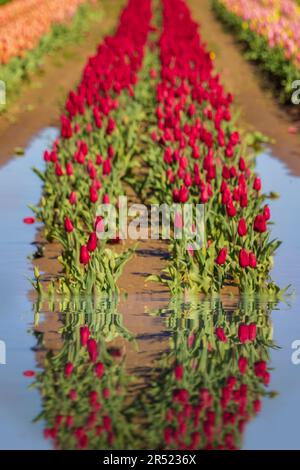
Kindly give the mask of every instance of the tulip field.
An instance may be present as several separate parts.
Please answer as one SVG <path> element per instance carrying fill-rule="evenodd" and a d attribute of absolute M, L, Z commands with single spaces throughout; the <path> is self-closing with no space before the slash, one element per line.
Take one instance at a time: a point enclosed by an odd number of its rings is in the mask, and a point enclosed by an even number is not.
<path fill-rule="evenodd" d="M 118 196 L 124 193 L 124 182 L 134 166 L 142 160 L 149 170 L 141 182 L 138 175 L 132 183 L 147 204 L 150 196 L 159 203 L 201 203 L 205 205 L 206 245 L 199 250 L 185 249 L 186 240 L 170 239 L 169 248 L 171 256 L 163 276 L 151 277 L 167 285 L 172 293 L 188 292 L 219 293 L 226 284 L 237 286 L 241 292 L 267 294 L 275 297 L 280 290 L 270 278 L 273 255 L 280 242 L 270 239 L 268 227 L 271 215 L 262 190 L 262 182 L 253 169 L 254 158 L 233 122 L 232 95 L 224 90 L 214 71 L 211 57 L 203 45 L 185 3 L 178 1 L 178 10 L 181 14 L 172 12 L 171 2 L 164 2 L 161 30 L 151 24 L 150 3 L 131 0 L 122 15 L 116 34 L 99 46 L 97 54 L 89 59 L 77 89 L 70 92 L 62 115 L 60 136 L 44 154 L 46 172 L 39 175 L 45 185 L 40 207 L 34 209 L 37 219 L 43 223 L 47 240 L 58 241 L 61 248 L 59 259 L 62 266 L 62 275 L 51 281 L 50 290 L 61 294 L 113 293 L 117 288 L 117 280 L 124 264 L 131 254 L 131 249 L 117 253 L 107 244 L 98 242 L 97 225 L 106 223 L 96 214 L 98 202 L 116 204 Z M 43 283 L 37 271 L 33 285 L 39 292 L 43 292 Z M 141 10 L 143 21 L 137 20 L 137 8 Z"/>
<path fill-rule="evenodd" d="M 300 6 L 294 0 L 273 0 L 266 2 L 258 0 L 213 0 L 213 7 L 217 15 L 246 46 L 247 57 L 251 60 L 260 64 L 263 70 L 268 73 L 277 86 L 280 99 L 284 102 L 290 102 L 292 89 L 291 85 L 293 81 L 298 79 L 300 66 L 300 41 L 299 22 Z"/>
<path fill-rule="evenodd" d="M 198 450 L 228 450 L 274 448 L 300 449 L 300 441 L 296 429 L 300 380 L 295 374 L 299 358 L 297 291 L 300 279 L 298 222 L 300 184 L 297 172 L 300 147 L 297 111 L 290 106 L 295 81 L 300 80 L 300 3 L 292 0 L 13 0 L 0 2 L 0 92 L 6 91 L 0 110 L 0 152 L 0 218 L 5 222 L 0 233 L 0 286 L 3 297 L 0 319 L 0 378 L 4 393 L 0 405 L 0 449 L 96 451 L 98 463 L 123 463 L 135 467 L 135 461 L 120 461 L 120 451 L 146 451 L 148 460 L 153 455 L 185 464 L 199 458 Z M 14 160 L 5 159 L 7 140 L 13 146 Z M 272 83 L 272 92 L 262 97 L 270 79 Z M 260 123 L 270 125 L 270 135 L 266 135 Z M 279 145 L 272 137 L 278 132 Z M 235 60 L 241 70 L 231 67 Z"/>

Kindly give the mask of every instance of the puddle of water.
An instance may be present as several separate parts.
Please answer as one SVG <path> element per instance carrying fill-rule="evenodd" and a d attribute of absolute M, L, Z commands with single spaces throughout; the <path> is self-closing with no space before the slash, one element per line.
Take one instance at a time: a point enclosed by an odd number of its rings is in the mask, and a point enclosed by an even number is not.
<path fill-rule="evenodd" d="M 90 440 L 88 446 L 123 448 L 124 444 L 136 446 L 158 445 L 163 436 L 166 408 L 178 407 L 178 397 L 172 401 L 172 392 L 179 386 L 174 378 L 173 361 L 184 364 L 184 386 L 189 392 L 190 405 L 196 408 L 200 389 L 209 388 L 214 401 L 209 405 L 218 420 L 224 410 L 220 406 L 221 389 L 227 379 L 225 366 L 229 361 L 238 376 L 238 352 L 248 358 L 248 370 L 239 380 L 239 385 L 246 381 L 251 392 L 251 407 L 254 399 L 262 399 L 262 410 L 249 422 L 243 434 L 237 430 L 238 417 L 234 423 L 222 426 L 224 436 L 227 428 L 236 432 L 236 444 L 248 449 L 269 448 L 300 448 L 300 441 L 297 431 L 297 424 L 300 417 L 297 399 L 300 388 L 300 365 L 292 365 L 293 341 L 300 338 L 299 297 L 297 293 L 290 301 L 290 305 L 280 304 L 272 314 L 272 322 L 264 314 L 265 324 L 261 324 L 260 310 L 272 310 L 271 306 L 259 303 L 243 305 L 241 310 L 247 315 L 243 323 L 258 323 L 256 340 L 242 347 L 237 339 L 240 317 L 232 318 L 241 307 L 232 301 L 223 305 L 204 302 L 193 305 L 179 306 L 170 305 L 167 299 L 152 296 L 149 300 L 146 296 L 123 298 L 118 306 L 95 305 L 91 304 L 54 306 L 54 314 L 48 306 L 41 306 L 41 315 L 34 328 L 32 307 L 27 299 L 29 284 L 25 277 L 31 271 L 30 262 L 25 258 L 34 250 L 30 245 L 35 235 L 35 227 L 22 225 L 22 218 L 30 212 L 25 208 L 28 201 L 38 201 L 40 194 L 40 184 L 29 168 L 33 165 L 42 166 L 41 155 L 47 143 L 55 137 L 56 129 L 46 129 L 28 147 L 25 158 L 16 159 L 0 170 L 0 270 L 1 292 L 0 339 L 6 343 L 7 365 L 0 365 L 1 396 L 0 405 L 0 449 L 19 448 L 51 448 L 51 441 L 43 439 L 43 428 L 50 425 L 60 409 L 64 415 L 72 412 L 79 427 L 81 413 L 65 399 L 47 401 L 47 394 L 51 393 L 51 371 L 58 375 L 65 395 L 71 382 L 66 381 L 64 369 L 67 362 L 75 362 L 75 371 L 72 375 L 75 385 L 79 383 L 77 371 L 87 366 L 91 379 L 84 382 L 80 392 L 85 399 L 95 385 L 94 366 L 89 363 L 88 353 L 80 348 L 79 325 L 88 324 L 94 337 L 101 343 L 100 358 L 105 364 L 106 374 L 103 379 L 112 394 L 103 409 L 112 414 L 113 426 L 116 435 L 101 441 Z M 262 177 L 265 191 L 275 190 L 281 193 L 281 198 L 270 203 L 274 223 L 273 235 L 284 241 L 277 255 L 273 277 L 280 286 L 291 283 L 298 293 L 300 285 L 299 239 L 298 235 L 300 202 L 300 179 L 290 175 L 284 165 L 265 152 L 258 159 L 258 171 Z M 155 427 L 150 432 L 125 436 L 121 421 L 125 417 L 135 423 L 131 431 L 135 433 L 135 427 L 140 418 L 139 399 L 132 405 L 132 396 L 139 397 L 136 388 L 126 384 L 128 373 L 139 375 L 138 390 L 146 383 L 157 384 L 157 389 L 147 386 L 147 391 L 152 393 L 145 405 Z M 38 378 L 41 390 L 46 394 L 43 406 L 37 390 L 27 390 L 28 380 L 21 375 L 24 370 L 36 369 L 36 361 L 43 365 L 46 351 L 57 352 L 61 348 L 57 361 L 51 360 Z M 262 357 L 272 367 L 270 384 L 266 390 L 274 390 L 280 394 L 273 399 L 264 396 L 265 387 L 253 372 L 255 362 Z M 73 448 L 77 443 L 66 429 L 59 434 L 59 444 Z M 229 341 L 220 345 L 215 339 L 214 329 L 223 327 Z M 159 369 L 153 370 L 153 360 L 168 351 L 167 356 Z M 32 425 L 32 420 L 46 404 L 44 420 Z M 195 335 L 194 342 L 199 349 L 186 348 L 191 329 Z M 115 397 L 116 379 L 124 380 L 123 391 Z M 62 348 L 60 339 L 55 331 L 64 325 L 64 343 Z M 272 329 L 274 342 L 282 349 L 274 349 L 271 343 Z M 121 366 L 125 352 L 127 357 L 125 370 Z M 238 414 L 235 405 L 230 405 L 233 414 Z M 113 341 L 109 344 L 104 342 L 105 337 Z M 171 336 L 173 340 L 171 349 L 168 344 Z M 37 352 L 31 350 L 38 342 Z M 209 349 L 205 358 L 203 351 Z M 204 331 L 209 341 L 204 340 Z M 188 434 L 191 425 L 188 420 Z M 43 338 L 43 348 L 39 347 Z"/>
<path fill-rule="evenodd" d="M 37 393 L 28 393 L 27 384 L 22 375 L 24 370 L 34 366 L 35 358 L 30 348 L 34 345 L 33 338 L 27 334 L 28 327 L 32 322 L 31 303 L 27 300 L 28 284 L 26 276 L 31 274 L 30 262 L 27 258 L 34 250 L 31 244 L 35 236 L 35 227 L 23 225 L 22 220 L 26 215 L 31 215 L 27 205 L 31 201 L 38 202 L 41 191 L 39 180 L 33 174 L 31 167 L 35 165 L 41 168 L 43 163 L 41 157 L 44 148 L 56 135 L 56 129 L 45 129 L 28 147 L 24 156 L 13 160 L 0 170 L 0 270 L 1 299 L 0 318 L 0 340 L 4 342 L 6 347 L 6 365 L 0 364 L 0 437 L 0 448 L 5 449 L 17 448 L 24 449 L 49 447 L 41 437 L 42 425 L 32 426 L 31 422 L 34 410 L 38 410 L 39 404 L 39 397 Z"/>

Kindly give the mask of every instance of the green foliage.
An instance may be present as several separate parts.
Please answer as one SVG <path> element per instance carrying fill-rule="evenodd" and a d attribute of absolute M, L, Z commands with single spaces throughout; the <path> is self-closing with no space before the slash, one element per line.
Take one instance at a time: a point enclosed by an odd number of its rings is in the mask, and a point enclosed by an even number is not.
<path fill-rule="evenodd" d="M 273 90 L 281 103 L 291 103 L 291 97 L 293 92 L 292 83 L 299 78 L 299 72 L 293 63 L 285 58 L 282 49 L 278 47 L 270 48 L 266 39 L 248 28 L 241 18 L 226 9 L 226 7 L 218 0 L 212 0 L 212 7 L 218 18 L 225 26 L 229 32 L 234 34 L 237 38 L 245 47 L 245 57 L 249 60 L 256 63 L 262 71 L 267 75 L 268 81 L 267 85 Z"/>

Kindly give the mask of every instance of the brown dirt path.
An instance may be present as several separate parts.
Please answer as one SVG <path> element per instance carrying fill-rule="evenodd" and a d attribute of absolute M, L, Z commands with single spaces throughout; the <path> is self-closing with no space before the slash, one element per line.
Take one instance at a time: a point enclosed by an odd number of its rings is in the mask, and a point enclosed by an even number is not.
<path fill-rule="evenodd" d="M 88 56 L 95 53 L 97 46 L 103 38 L 107 34 L 116 26 L 120 10 L 126 0 L 103 0 L 97 8 L 102 10 L 101 19 L 91 23 L 89 30 L 78 44 L 68 44 L 62 52 L 48 55 L 44 59 L 42 72 L 33 74 L 29 83 L 23 84 L 19 95 L 8 111 L 0 117 L 0 166 L 9 160 L 17 147 L 25 147 L 30 139 L 43 128 L 53 125 L 57 125 L 59 116 L 58 106 L 63 103 L 69 90 L 73 88 L 79 80 Z"/>
<path fill-rule="evenodd" d="M 216 54 L 215 64 L 221 75 L 222 81 L 227 90 L 234 93 L 236 106 L 240 112 L 240 122 L 246 129 L 257 130 L 277 141 L 271 146 L 275 157 L 279 158 L 284 161 L 292 172 L 298 176 L 300 175 L 300 122 L 296 124 L 299 132 L 295 135 L 289 134 L 288 129 L 293 124 L 289 115 L 278 106 L 267 83 L 263 83 L 256 67 L 248 62 L 244 58 L 240 47 L 236 42 L 233 36 L 226 32 L 211 9 L 211 0 L 186 0 L 192 12 L 193 17 L 200 25 L 200 31 L 210 50 Z"/>

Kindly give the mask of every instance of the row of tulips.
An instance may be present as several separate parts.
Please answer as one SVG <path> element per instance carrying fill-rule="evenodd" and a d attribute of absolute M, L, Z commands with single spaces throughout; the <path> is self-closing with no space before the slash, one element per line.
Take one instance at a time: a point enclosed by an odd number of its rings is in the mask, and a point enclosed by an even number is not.
<path fill-rule="evenodd" d="M 43 36 L 49 32 L 55 23 L 62 23 L 68 21 L 75 13 L 79 6 L 87 0 L 70 0 L 67 2 L 62 2 L 58 0 L 48 0 L 41 2 L 38 0 L 15 0 L 0 9 L 0 64 L 6 64 L 14 57 L 22 57 L 27 51 L 36 47 Z"/>
<path fill-rule="evenodd" d="M 45 151 L 44 157 L 47 167 L 45 173 L 37 172 L 45 184 L 40 208 L 33 208 L 44 225 L 47 239 L 58 241 L 63 249 L 59 260 L 63 267 L 63 276 L 50 286 L 62 293 L 71 294 L 80 291 L 88 294 L 94 292 L 113 292 L 116 288 L 116 282 L 124 263 L 130 255 L 130 250 L 118 255 L 97 239 L 97 230 L 103 230 L 103 219 L 97 215 L 98 204 L 116 203 L 117 197 L 123 193 L 121 181 L 131 164 L 131 160 L 136 153 L 139 128 L 143 114 L 141 102 L 138 98 L 143 88 L 139 75 L 143 61 L 146 42 L 150 27 L 150 1 L 129 0 L 127 7 L 123 11 L 118 28 L 114 36 L 106 38 L 103 44 L 98 47 L 97 54 L 89 59 L 76 90 L 70 92 L 66 104 L 65 112 L 61 117 L 61 132 L 51 149 Z M 35 288 L 41 290 L 40 275 L 36 272 Z M 118 242 L 118 238 L 110 242 Z"/>
<path fill-rule="evenodd" d="M 299 78 L 300 62 L 300 37 L 299 26 L 300 6 L 293 0 L 270 0 L 266 1 L 260 0 L 212 0 L 213 7 L 220 20 L 229 27 L 230 31 L 235 33 L 240 41 L 246 46 L 246 57 L 260 64 L 262 69 L 270 75 L 275 81 L 281 101 L 290 103 L 293 91 L 292 83 Z"/>
<path fill-rule="evenodd" d="M 60 2 L 59 7 L 54 11 L 47 6 L 59 2 L 27 2 L 15 1 L 6 7 L 16 7 L 21 11 L 11 11 L 9 19 L 5 13 L 6 8 L 0 8 L 0 79 L 5 85 L 6 99 L 4 103 L 0 105 L 0 112 L 8 110 L 10 104 L 19 93 L 23 82 L 29 80 L 34 72 L 43 70 L 45 58 L 53 54 L 63 53 L 67 45 L 77 43 L 91 27 L 92 23 L 99 21 L 102 14 L 102 4 L 104 0 L 90 0 L 78 1 Z M 6 31 L 8 27 L 13 33 L 17 32 L 16 44 Z M 45 23 L 51 10 L 53 18 L 51 22 Z M 20 31 L 18 24 L 21 20 L 25 31 Z M 44 34 L 40 37 L 34 35 L 37 31 Z M 42 29 L 46 26 L 45 33 Z M 27 3 L 27 9 L 23 10 Z M 16 54 L 11 56 L 8 54 Z"/>
<path fill-rule="evenodd" d="M 192 19 L 185 2 L 181 0 L 163 0 L 163 31 L 159 42 L 160 52 L 161 73 L 156 89 L 156 126 L 150 126 L 148 142 L 149 150 L 144 157 L 150 170 L 142 192 L 146 200 L 150 196 L 160 203 L 203 204 L 205 208 L 205 219 L 206 241 L 201 249 L 195 249 L 193 244 L 187 247 L 187 240 L 173 238 L 171 245 L 171 260 L 165 271 L 166 276 L 159 276 L 159 280 L 166 283 L 174 294 L 184 289 L 207 293 L 218 292 L 228 283 L 238 286 L 241 292 L 278 294 L 278 287 L 270 280 L 269 275 L 272 265 L 272 255 L 280 243 L 275 240 L 271 241 L 268 226 L 270 219 L 270 210 L 263 195 L 261 179 L 253 172 L 253 159 L 248 155 L 247 146 L 234 125 L 234 118 L 231 111 L 232 95 L 225 92 L 220 82 L 220 78 L 214 71 L 211 58 L 201 41 L 197 25 Z M 175 224 L 181 223 L 175 216 Z"/>
<path fill-rule="evenodd" d="M 63 314 L 62 346 L 59 352 L 48 351 L 40 372 L 26 371 L 26 376 L 36 376 L 34 385 L 40 390 L 42 398 L 42 411 L 38 418 L 44 420 L 46 426 L 44 434 L 59 449 L 189 449 L 235 449 L 241 446 L 245 426 L 261 409 L 261 398 L 274 395 L 265 388 L 269 385 L 270 374 L 267 364 L 269 357 L 269 348 L 273 347 L 270 317 L 271 303 L 261 303 L 244 299 L 225 308 L 219 300 L 215 300 L 185 304 L 173 300 L 167 308 L 151 314 L 164 317 L 170 333 L 170 346 L 162 356 L 155 359 L 155 365 L 143 386 L 136 388 L 136 379 L 126 365 L 126 338 L 122 333 L 125 343 L 121 351 L 111 336 L 104 331 L 103 326 L 111 323 L 112 311 L 117 318 L 116 306 L 103 301 L 100 305 L 87 305 L 81 300 L 67 302 L 54 308 Z M 44 348 L 43 336 L 35 325 L 39 342 L 37 349 Z"/>

